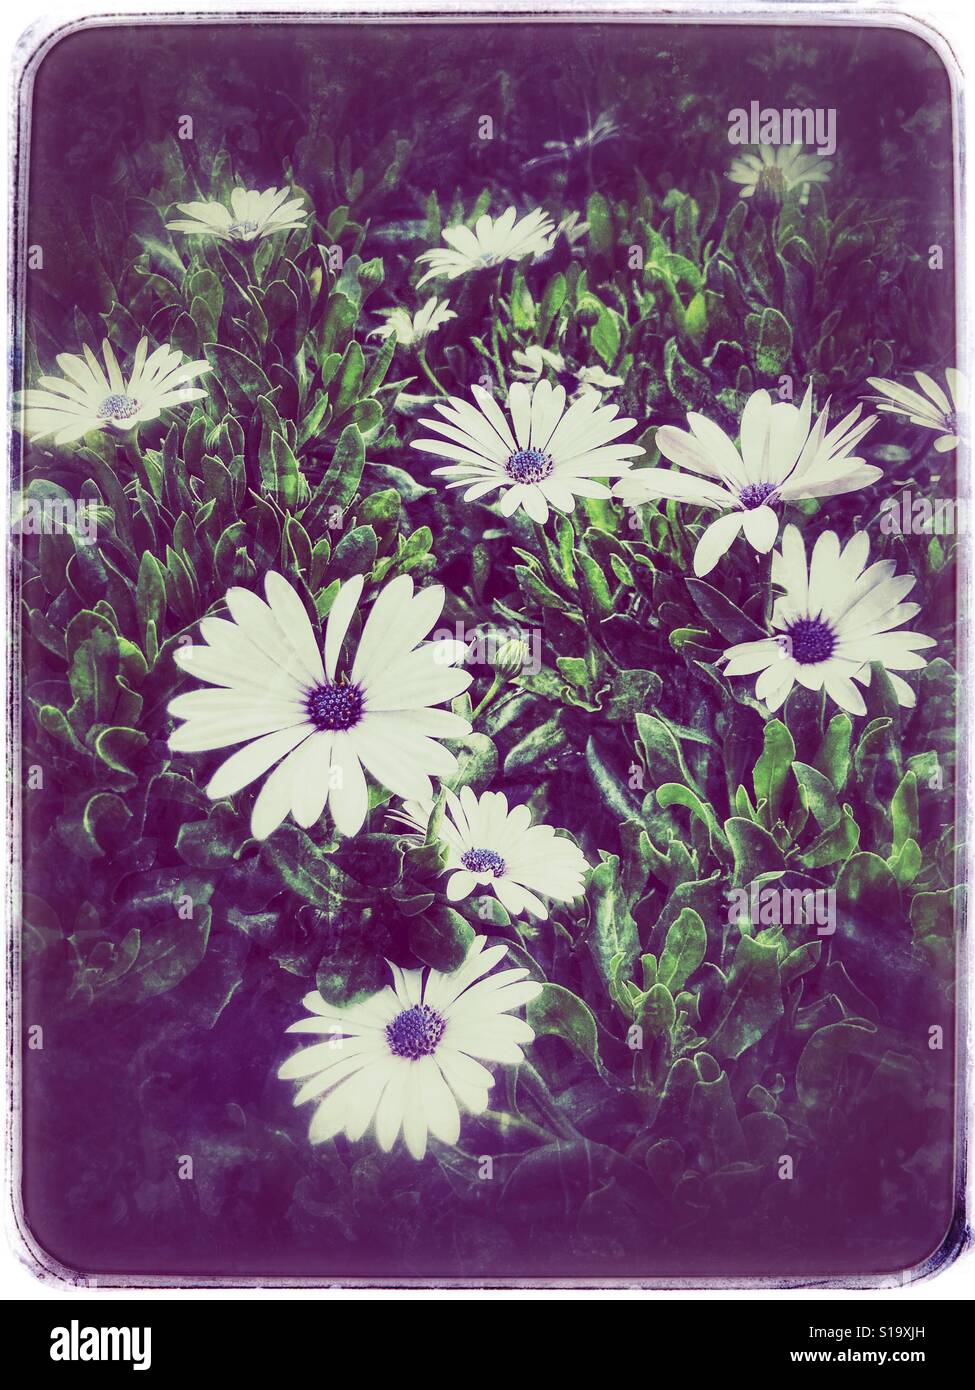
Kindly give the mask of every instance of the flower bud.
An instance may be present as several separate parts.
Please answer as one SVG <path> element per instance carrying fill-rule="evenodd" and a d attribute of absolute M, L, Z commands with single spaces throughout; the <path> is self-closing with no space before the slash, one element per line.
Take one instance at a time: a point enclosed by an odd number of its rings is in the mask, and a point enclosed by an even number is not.
<path fill-rule="evenodd" d="M 523 671 L 529 655 L 528 643 L 523 638 L 512 638 L 505 641 L 497 651 L 491 664 L 498 677 L 507 680 L 513 680 Z"/>

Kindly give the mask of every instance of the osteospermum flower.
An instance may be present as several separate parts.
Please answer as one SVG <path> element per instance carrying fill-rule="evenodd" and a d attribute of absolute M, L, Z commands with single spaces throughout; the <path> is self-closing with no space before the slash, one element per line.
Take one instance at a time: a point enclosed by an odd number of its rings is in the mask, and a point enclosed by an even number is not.
<path fill-rule="evenodd" d="M 453 972 L 405 970 L 389 962 L 394 983 L 363 1003 L 345 1008 L 333 1008 L 315 991 L 302 1001 L 309 1014 L 288 1031 L 329 1036 L 329 1040 L 303 1048 L 284 1063 L 277 1074 L 284 1080 L 303 1080 L 294 1102 L 317 1101 L 308 1136 L 314 1145 L 344 1132 L 348 1141 L 358 1141 L 373 1124 L 377 1144 L 389 1152 L 401 1131 L 408 1151 L 417 1161 L 425 1156 L 429 1134 L 449 1145 L 458 1143 L 462 1110 L 477 1116 L 485 1111 L 494 1078 L 483 1061 L 514 1065 L 524 1060 L 522 1046 L 534 1040 L 533 1028 L 509 1012 L 535 998 L 543 986 L 526 978 L 529 971 L 518 967 L 489 974 L 508 952 L 505 944 L 486 948 L 485 937 L 474 938 L 463 964 Z"/>
<path fill-rule="evenodd" d="M 556 902 L 570 901 L 583 893 L 583 876 L 590 866 L 573 841 L 557 835 L 551 826 L 532 823 L 531 812 L 524 804 L 510 808 L 504 794 L 486 791 L 478 798 L 468 786 L 458 796 L 448 790 L 438 837 L 447 849 L 447 897 L 452 901 L 462 900 L 478 889 L 492 889 L 505 908 L 514 916 L 526 910 L 542 920 L 548 917 L 548 910 L 536 893 Z M 412 830 L 419 838 L 425 838 L 433 805 L 432 801 L 408 801 L 389 816 Z"/>
<path fill-rule="evenodd" d="M 495 267 L 507 260 L 518 260 L 528 255 L 537 256 L 544 255 L 551 249 L 555 228 L 551 217 L 540 208 L 517 220 L 516 208 L 510 207 L 495 220 L 485 213 L 478 219 L 473 230 L 461 224 L 444 229 L 442 235 L 449 247 L 430 250 L 417 257 L 417 264 L 428 263 L 430 267 L 418 282 L 417 288 L 429 279 L 440 276 L 452 279 L 486 267 Z"/>
<path fill-rule="evenodd" d="M 612 112 L 601 112 L 582 134 L 569 141 L 559 140 L 548 140 L 543 143 L 544 154 L 523 162 L 522 169 L 526 171 L 551 163 L 564 161 L 568 163 L 575 157 L 588 153 L 604 142 L 617 139 L 620 134 L 620 129 Z"/>
<path fill-rule="evenodd" d="M 801 406 L 773 401 L 764 389 L 752 393 L 743 411 L 740 427 L 740 452 L 719 426 L 696 412 L 688 413 L 689 432 L 667 425 L 657 430 L 656 443 L 662 455 L 679 466 L 675 469 L 651 468 L 632 471 L 614 487 L 614 493 L 631 505 L 667 497 L 724 513 L 706 528 L 695 550 L 694 570 L 700 577 L 710 572 L 741 531 L 752 547 L 763 554 L 771 549 L 778 535 L 779 520 L 776 505 L 841 494 L 871 485 L 883 471 L 851 453 L 877 421 L 877 417 L 860 418 L 859 405 L 833 428 L 827 431 L 829 402 L 812 425 L 811 390 L 807 390 Z"/>
<path fill-rule="evenodd" d="M 953 367 L 945 370 L 947 392 L 930 376 L 920 371 L 915 372 L 914 377 L 924 395 L 892 380 L 874 377 L 868 378 L 869 384 L 881 395 L 874 400 L 879 411 L 904 417 L 912 423 L 938 432 L 940 437 L 932 443 L 936 452 L 949 452 L 957 447 L 959 413 L 965 403 L 967 386 L 964 376 Z"/>
<path fill-rule="evenodd" d="M 364 766 L 378 783 L 401 796 L 428 799 L 432 794 L 431 774 L 447 778 L 457 770 L 456 758 L 439 741 L 470 733 L 469 722 L 437 707 L 468 688 L 472 675 L 451 668 L 465 653 L 463 642 L 422 642 L 439 617 L 446 595 L 437 584 L 415 593 L 409 576 L 399 576 L 380 592 L 367 616 L 354 655 L 343 658 L 343 644 L 360 602 L 364 579 L 359 575 L 342 584 L 329 612 L 322 651 L 299 595 L 281 575 L 271 572 L 265 578 L 266 603 L 245 588 L 231 588 L 226 597 L 231 619 L 207 616 L 199 623 L 205 645 L 181 647 L 174 656 L 180 667 L 214 687 L 184 693 L 171 702 L 168 713 L 186 721 L 169 739 L 173 751 L 190 753 L 244 745 L 218 768 L 205 789 L 212 800 L 234 795 L 273 768 L 254 803 L 250 829 L 256 838 L 265 838 L 291 813 L 298 826 L 310 826 L 321 817 L 327 800 L 337 830 L 351 836 L 361 828 L 369 808 Z"/>
<path fill-rule="evenodd" d="M 640 445 L 613 443 L 637 423 L 632 418 L 617 419 L 617 406 L 601 406 L 597 392 L 586 392 L 567 408 L 565 388 L 540 380 L 531 391 L 521 381 L 511 385 L 507 401 L 510 422 L 492 395 L 479 385 L 471 387 L 478 407 L 456 397 L 435 406 L 443 420 L 425 419 L 420 422 L 444 438 L 414 440 L 411 447 L 454 461 L 433 471 L 452 479 L 447 488 L 465 488 L 464 499 L 472 502 L 502 488 L 499 508 L 503 516 L 511 516 L 520 505 L 534 521 L 543 524 L 548 518 L 550 505 L 561 511 L 572 511 L 575 497 L 608 497 L 610 489 L 594 479 L 621 475 L 631 466 L 629 460 L 643 452 Z"/>
<path fill-rule="evenodd" d="M 217 201 L 197 201 L 175 205 L 187 217 L 165 223 L 168 229 L 187 233 L 208 235 L 231 242 L 249 243 L 284 230 L 304 226 L 308 215 L 303 196 L 292 197 L 292 189 L 271 187 L 262 192 L 236 187 L 230 195 L 230 208 Z"/>
<path fill-rule="evenodd" d="M 109 340 L 102 342 L 104 369 L 91 349 L 84 344 L 82 357 L 63 353 L 56 358 L 64 377 L 41 376 L 37 388 L 24 391 L 15 398 L 22 412 L 18 427 L 33 440 L 52 434 L 57 445 L 74 442 L 90 431 L 111 427 L 121 431 L 136 430 L 141 425 L 158 418 L 163 410 L 206 397 L 207 390 L 187 384 L 212 369 L 206 360 L 184 361 L 182 352 L 162 345 L 149 354 L 148 338 L 141 339 L 136 349 L 128 377 L 124 377 Z"/>
<path fill-rule="evenodd" d="M 854 714 L 865 714 L 865 704 L 853 681 L 870 685 L 870 662 L 882 663 L 903 707 L 912 707 L 916 699 L 913 689 L 895 672 L 923 668 L 927 659 L 917 653 L 935 644 L 932 638 L 900 628 L 920 611 L 919 604 L 902 602 L 916 582 L 912 575 L 895 576 L 895 562 L 886 560 L 867 565 L 869 542 L 867 532 L 857 532 L 842 549 L 836 533 L 825 531 L 816 542 L 809 565 L 799 529 L 790 525 L 784 531 L 781 551 L 773 554 L 772 581 L 785 591 L 774 603 L 771 622 L 776 636 L 735 645 L 722 656 L 728 677 L 759 673 L 755 695 L 773 711 L 781 706 L 796 682 L 812 691 L 824 690 L 843 709 Z"/>
<path fill-rule="evenodd" d="M 828 182 L 833 162 L 815 153 L 803 153 L 802 143 L 797 143 L 787 146 L 759 145 L 756 153 L 745 153 L 732 162 L 728 175 L 732 182 L 741 185 L 739 196 L 747 199 L 758 193 L 777 203 L 781 202 L 786 193 L 798 187 L 802 202 L 808 198 L 809 184 L 816 182 Z"/>
<path fill-rule="evenodd" d="M 449 309 L 449 300 L 441 301 L 432 296 L 412 317 L 406 309 L 399 306 L 376 311 L 385 317 L 385 322 L 371 331 L 370 335 L 386 338 L 395 332 L 398 346 L 409 349 L 422 347 L 426 340 L 448 321 L 456 317 L 456 313 Z"/>
<path fill-rule="evenodd" d="M 559 376 L 568 376 L 574 384 L 573 398 L 585 392 L 607 392 L 623 385 L 623 379 L 609 374 L 598 365 L 574 369 L 569 367 L 560 353 L 551 351 L 533 344 L 523 350 L 515 349 L 512 354 L 514 366 L 512 375 L 519 380 L 538 381 L 547 367 Z"/>

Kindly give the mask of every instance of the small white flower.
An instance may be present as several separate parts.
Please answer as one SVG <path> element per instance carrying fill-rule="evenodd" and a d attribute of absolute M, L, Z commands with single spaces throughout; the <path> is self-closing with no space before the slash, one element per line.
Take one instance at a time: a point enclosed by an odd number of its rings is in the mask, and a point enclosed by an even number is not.
<path fill-rule="evenodd" d="M 538 381 L 547 367 L 557 374 L 563 374 L 566 369 L 565 359 L 559 354 L 533 344 L 524 349 L 515 349 L 511 355 L 515 365 L 512 374 L 519 380 Z"/>
<path fill-rule="evenodd" d="M 411 837 L 421 842 L 425 841 L 428 831 L 429 822 L 434 806 L 433 800 L 415 800 L 409 799 L 401 802 L 399 807 L 387 812 L 387 819 L 402 825 L 409 831 Z"/>
<path fill-rule="evenodd" d="M 618 138 L 621 131 L 612 112 L 601 112 L 582 135 L 574 137 L 572 141 L 550 140 L 542 143 L 546 153 L 524 162 L 521 169 L 526 172 L 553 162 L 570 161 L 576 157 L 587 153 L 602 143 Z"/>
<path fill-rule="evenodd" d="M 372 1123 L 378 1147 L 388 1153 L 401 1131 L 409 1153 L 418 1161 L 425 1156 L 429 1134 L 449 1145 L 458 1144 L 462 1110 L 475 1116 L 484 1113 L 494 1077 L 482 1062 L 516 1065 L 525 1059 L 521 1048 L 535 1039 L 532 1027 L 509 1012 L 534 999 L 543 988 L 520 967 L 489 974 L 508 952 L 505 944 L 486 948 L 486 939 L 480 935 L 472 941 L 465 962 L 454 972 L 405 970 L 388 961 L 394 983 L 363 1003 L 345 1008 L 330 1007 L 316 990 L 302 1001 L 309 1014 L 288 1031 L 329 1036 L 328 1040 L 301 1049 L 280 1066 L 279 1078 L 304 1081 L 295 1098 L 296 1106 L 311 1098 L 317 1102 L 308 1137 L 313 1144 L 322 1143 L 343 1132 L 350 1142 L 360 1140 Z"/>
<path fill-rule="evenodd" d="M 608 392 L 622 385 L 623 379 L 609 374 L 598 365 L 575 370 L 569 368 L 560 353 L 551 351 L 534 344 L 522 349 L 513 350 L 512 357 L 515 366 L 511 374 L 518 380 L 538 381 L 547 367 L 558 375 L 568 375 L 575 379 L 577 384 L 571 399 L 576 399 L 584 392 Z"/>
<path fill-rule="evenodd" d="M 207 391 L 201 387 L 191 387 L 186 384 L 211 370 L 206 360 L 184 361 L 181 352 L 162 345 L 149 354 L 147 337 L 138 343 L 128 378 L 124 378 L 109 340 L 105 339 L 102 345 L 105 370 L 87 344 L 83 348 L 83 357 L 63 353 L 56 358 L 64 377 L 43 376 L 38 380 L 38 389 L 29 389 L 14 397 L 22 412 L 18 427 L 33 440 L 52 434 L 57 445 L 74 442 L 89 431 L 111 427 L 121 431 L 133 430 L 159 417 L 163 410 L 206 397 Z"/>
<path fill-rule="evenodd" d="M 421 423 L 444 438 L 414 440 L 411 447 L 454 461 L 433 473 L 453 478 L 446 486 L 465 488 L 464 501 L 473 501 L 503 488 L 499 508 L 503 516 L 511 516 L 520 505 L 539 525 L 547 522 L 550 505 L 561 511 L 572 511 L 576 497 L 609 497 L 609 489 L 595 478 L 619 476 L 631 466 L 629 460 L 643 452 L 640 445 L 613 443 L 637 423 L 631 418 L 618 419 L 616 406 L 601 406 L 598 394 L 587 391 L 567 409 L 565 388 L 540 380 L 531 391 L 522 381 L 511 385 L 507 401 L 510 423 L 491 393 L 479 386 L 471 387 L 478 407 L 456 397 L 435 406 L 444 419 L 421 419 Z"/>
<path fill-rule="evenodd" d="M 456 318 L 456 313 L 449 309 L 449 300 L 441 301 L 432 296 L 413 316 L 403 307 L 386 308 L 376 311 L 386 319 L 384 324 L 372 330 L 370 335 L 386 338 L 395 332 L 398 346 L 406 349 L 422 347 L 426 340 L 449 320 Z"/>
<path fill-rule="evenodd" d="M 719 426 L 696 412 L 688 413 L 689 432 L 667 425 L 657 430 L 656 442 L 661 454 L 679 467 L 675 469 L 651 468 L 632 471 L 613 490 L 630 505 L 665 498 L 718 510 L 724 514 L 706 528 L 695 550 L 694 570 L 700 577 L 711 571 L 742 530 L 753 549 L 766 554 L 777 540 L 779 521 L 775 505 L 845 493 L 872 485 L 883 471 L 851 453 L 877 421 L 877 416 L 860 420 L 860 405 L 828 431 L 829 402 L 812 424 L 811 388 L 800 406 L 772 401 L 767 390 L 752 393 L 741 416 L 740 452 Z"/>
<path fill-rule="evenodd" d="M 588 222 L 580 221 L 580 215 L 578 211 L 573 211 L 560 221 L 556 228 L 553 243 L 561 236 L 569 243 L 570 249 L 574 248 L 576 243 L 581 240 L 588 234 L 590 227 Z"/>
<path fill-rule="evenodd" d="M 323 655 L 300 596 L 281 575 L 271 572 L 265 578 L 266 603 L 248 589 L 233 587 L 225 596 L 232 620 L 208 616 L 199 625 L 206 645 L 181 647 L 174 655 L 179 666 L 214 687 L 181 694 L 169 704 L 169 714 L 186 721 L 169 739 L 172 751 L 192 753 L 244 744 L 216 770 L 206 789 L 211 800 L 232 796 L 273 768 L 253 806 L 251 832 L 258 839 L 266 838 L 290 813 L 300 827 L 315 824 L 328 804 L 338 831 L 353 836 L 364 824 L 369 800 L 363 765 L 378 783 L 400 796 L 425 799 L 432 795 L 430 776 L 451 777 L 458 767 L 454 755 L 437 740 L 458 738 L 471 731 L 469 722 L 437 707 L 467 689 L 472 674 L 451 668 L 467 650 L 459 641 L 422 641 L 438 619 L 446 596 L 441 586 L 431 585 L 414 594 L 412 579 L 401 575 L 382 589 L 369 611 L 354 656 L 341 661 L 344 639 L 358 609 L 364 582 L 361 575 L 343 582 L 328 614 Z"/>
<path fill-rule="evenodd" d="M 446 276 L 449 280 L 486 267 L 495 267 L 507 260 L 519 260 L 528 255 L 541 256 L 550 250 L 554 239 L 555 229 L 551 218 L 541 207 L 517 220 L 516 208 L 510 207 L 496 219 L 486 214 L 478 219 L 473 230 L 461 224 L 443 230 L 442 236 L 449 249 L 439 248 L 422 253 L 417 259 L 417 264 L 428 263 L 430 267 L 418 282 L 417 288 L 433 277 Z"/>
<path fill-rule="evenodd" d="M 815 153 L 804 153 L 801 142 L 786 146 L 759 145 L 756 153 L 745 153 L 732 162 L 728 177 L 732 182 L 742 185 L 739 196 L 743 198 L 753 197 L 757 190 L 767 194 L 780 203 L 786 193 L 797 187 L 801 189 L 801 201 L 806 202 L 810 183 L 828 181 L 832 163 Z"/>
<path fill-rule="evenodd" d="M 870 662 L 879 662 L 885 669 L 902 706 L 913 707 L 916 697 L 910 686 L 895 671 L 923 669 L 927 661 L 918 651 L 935 645 L 934 639 L 915 632 L 897 630 L 920 611 L 919 604 L 902 602 L 916 582 L 912 575 L 895 576 L 896 564 L 888 559 L 868 566 L 869 540 L 867 532 L 857 532 L 842 549 L 837 535 L 829 530 L 818 537 L 808 566 L 803 538 L 792 524 L 784 530 L 781 551 L 773 553 L 772 582 L 785 591 L 774 602 L 771 624 L 777 635 L 727 648 L 722 658 L 728 677 L 760 673 L 755 694 L 775 712 L 783 703 L 796 682 L 813 691 L 823 690 L 841 708 L 853 714 L 865 714 L 865 704 L 853 681 L 868 687 L 871 677 Z"/>
<path fill-rule="evenodd" d="M 939 454 L 957 448 L 959 433 L 959 416 L 966 402 L 967 383 L 963 375 L 954 368 L 948 368 L 945 372 L 948 394 L 928 375 L 920 371 L 915 372 L 914 376 L 924 395 L 892 380 L 873 377 L 867 379 L 870 385 L 881 394 L 874 401 L 880 411 L 904 417 L 912 423 L 938 432 L 940 436 L 932 445 Z"/>
<path fill-rule="evenodd" d="M 263 192 L 236 187 L 231 193 L 229 210 L 224 204 L 214 201 L 197 201 L 175 205 L 187 217 L 165 223 L 168 229 L 187 233 L 209 235 L 225 241 L 249 243 L 276 233 L 305 225 L 308 214 L 303 196 L 291 197 L 292 189 L 267 188 Z"/>
<path fill-rule="evenodd" d="M 522 804 L 509 809 L 505 794 L 486 791 L 478 798 L 468 786 L 458 796 L 448 790 L 438 837 L 447 850 L 447 897 L 452 901 L 462 900 L 478 889 L 491 889 L 512 916 L 527 910 L 537 918 L 546 919 L 549 911 L 536 893 L 556 902 L 570 901 L 584 893 L 583 876 L 590 866 L 574 842 L 556 834 L 552 826 L 532 823 L 530 810 Z M 389 817 L 410 828 L 417 837 L 425 840 L 433 801 L 407 801 Z"/>

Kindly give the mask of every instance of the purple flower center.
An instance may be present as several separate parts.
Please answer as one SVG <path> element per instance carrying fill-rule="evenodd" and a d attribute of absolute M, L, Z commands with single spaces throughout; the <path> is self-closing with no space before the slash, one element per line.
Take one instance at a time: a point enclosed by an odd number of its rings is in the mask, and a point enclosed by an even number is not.
<path fill-rule="evenodd" d="M 388 1044 L 393 1054 L 413 1061 L 434 1054 L 446 1028 L 446 1020 L 426 1003 L 402 1011 L 386 1026 L 385 1033 Z"/>
<path fill-rule="evenodd" d="M 523 484 L 532 484 L 548 478 L 554 470 L 554 462 L 551 456 L 540 450 L 531 448 L 518 451 L 511 455 L 505 466 L 505 472 L 513 481 Z"/>
<path fill-rule="evenodd" d="M 117 420 L 123 420 L 131 418 L 138 411 L 139 405 L 137 401 L 121 393 L 111 394 L 102 400 L 97 409 L 97 415 L 101 418 Z"/>
<path fill-rule="evenodd" d="M 309 717 L 320 731 L 339 731 L 351 729 L 360 722 L 363 714 L 364 697 L 361 688 L 356 684 L 327 682 L 310 690 L 306 698 L 306 706 Z"/>
<path fill-rule="evenodd" d="M 836 641 L 835 634 L 829 625 L 820 618 L 804 618 L 797 621 L 787 629 L 785 635 L 790 645 L 789 650 L 792 657 L 800 664 L 814 664 L 828 659 L 835 649 Z"/>
<path fill-rule="evenodd" d="M 505 861 L 494 850 L 473 848 L 466 851 L 461 858 L 461 863 L 464 868 L 475 874 L 490 873 L 496 878 L 505 875 L 507 868 Z"/>
<path fill-rule="evenodd" d="M 739 499 L 744 509 L 754 509 L 764 504 L 775 491 L 775 485 L 769 482 L 748 484 L 739 492 Z"/>

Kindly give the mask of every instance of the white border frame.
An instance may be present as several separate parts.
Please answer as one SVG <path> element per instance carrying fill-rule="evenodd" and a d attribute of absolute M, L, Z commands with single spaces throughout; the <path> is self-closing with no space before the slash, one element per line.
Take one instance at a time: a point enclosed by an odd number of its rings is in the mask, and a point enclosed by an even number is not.
<path fill-rule="evenodd" d="M 942 61 L 950 82 L 957 149 L 954 168 L 955 260 L 959 360 L 973 379 L 970 330 L 971 308 L 965 245 L 968 224 L 964 171 L 966 127 L 961 67 L 953 47 L 932 17 L 906 1 L 902 7 L 876 3 L 773 4 L 770 0 L 727 0 L 721 8 L 707 0 L 684 0 L 679 13 L 659 1 L 509 0 L 503 12 L 489 0 L 441 0 L 411 8 L 408 0 L 335 0 L 328 6 L 268 3 L 246 10 L 225 0 L 189 9 L 167 0 L 118 7 L 51 6 L 16 39 L 7 130 L 10 143 L 7 323 L 12 343 L 17 342 L 26 271 L 16 265 L 29 166 L 29 106 L 34 76 L 44 58 L 60 40 L 80 30 L 121 23 L 187 25 L 199 24 L 414 24 L 499 22 L 703 25 L 882 27 L 902 30 L 923 39 Z M 143 1277 L 135 1284 L 122 1277 L 99 1279 L 60 1267 L 30 1236 L 20 1208 L 20 932 L 13 929 L 13 905 L 19 897 L 19 834 L 20 748 L 12 733 L 19 725 L 19 694 L 10 678 L 19 668 L 18 624 L 13 621 L 20 597 L 8 583 L 5 565 L 2 596 L 13 644 L 7 668 L 10 798 L 4 835 L 5 909 L 10 928 L 5 964 L 8 1006 L 8 1124 L 6 1150 L 5 1224 L 18 1276 L 27 1276 L 33 1297 L 71 1297 L 96 1288 L 109 1297 L 246 1297 L 261 1289 L 263 1297 L 393 1297 L 433 1290 L 455 1297 L 511 1297 L 511 1289 L 541 1297 L 790 1297 L 818 1298 L 951 1297 L 945 1283 L 975 1285 L 969 1235 L 958 1231 L 952 1261 L 934 1257 L 902 1276 L 901 1287 L 892 1287 L 890 1278 L 723 1279 L 619 1280 L 312 1280 Z M 956 1192 L 971 1213 L 972 1178 L 965 1168 L 973 1134 L 968 1069 L 956 1074 Z M 972 1058 L 972 955 L 965 925 L 960 923 L 958 966 L 960 992 L 956 1049 L 959 1069 Z M 968 706 L 958 712 L 962 732 L 956 800 L 956 819 L 972 826 L 972 793 L 967 780 L 974 746 Z M 964 689 L 971 674 L 966 637 L 971 613 L 971 540 L 959 580 L 959 671 Z M 942 0 L 937 21 L 958 31 L 958 11 Z M 938 1293 L 918 1289 L 917 1282 L 938 1274 Z M 10 475 L 3 479 L 5 501 L 10 506 Z M 967 865 L 969 892 L 975 882 L 971 857 Z M 965 477 L 971 460 L 959 457 Z M 0 1259 L 0 1289 L 7 1274 Z"/>

